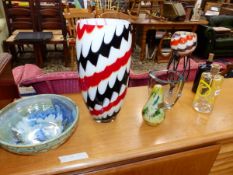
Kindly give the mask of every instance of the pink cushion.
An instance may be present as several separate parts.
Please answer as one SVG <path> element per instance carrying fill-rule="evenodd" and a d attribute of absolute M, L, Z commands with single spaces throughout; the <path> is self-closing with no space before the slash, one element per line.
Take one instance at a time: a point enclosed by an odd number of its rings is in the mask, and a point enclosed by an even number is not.
<path fill-rule="evenodd" d="M 199 64 L 195 61 L 192 59 L 190 59 L 190 70 L 188 78 L 186 81 L 193 81 L 195 78 L 196 72 L 198 68 Z M 183 69 L 184 63 L 184 59 L 181 59 L 178 67 L 178 71 L 182 71 Z"/>
<path fill-rule="evenodd" d="M 43 74 L 43 70 L 41 69 L 37 66 L 33 64 L 26 64 L 24 65 L 15 67 L 12 71 L 13 73 L 14 79 L 16 83 L 16 84 L 20 84 L 23 81 L 27 79 L 30 79 L 39 75 Z"/>
<path fill-rule="evenodd" d="M 133 72 L 133 70 L 130 70 L 129 81 L 129 82 L 128 86 L 131 87 L 139 86 L 148 85 L 149 76 L 148 72 L 142 73 L 138 73 L 138 74 Z"/>
<path fill-rule="evenodd" d="M 196 75 L 196 71 L 197 71 L 200 64 L 205 64 L 206 62 L 207 61 L 197 62 L 192 59 L 190 59 L 190 71 L 189 76 L 187 80 L 188 81 L 194 81 Z M 181 59 L 178 67 L 178 71 L 182 71 L 183 69 L 183 64 L 184 60 L 182 59 Z M 221 65 L 221 69 L 223 70 L 226 69 L 226 65 L 224 63 L 218 62 L 213 62 Z"/>
<path fill-rule="evenodd" d="M 199 64 L 195 61 L 192 59 L 190 59 L 190 70 L 194 70 L 192 69 L 197 70 Z M 182 58 L 181 58 L 178 68 L 178 70 L 183 70 L 184 59 Z"/>
<path fill-rule="evenodd" d="M 65 71 L 63 72 L 55 72 L 43 74 L 30 79 L 27 79 L 21 82 L 20 86 L 32 86 L 35 90 L 37 94 L 51 93 L 58 94 L 71 93 L 75 93 L 80 92 L 79 81 L 79 77 L 76 71 Z"/>
<path fill-rule="evenodd" d="M 21 82 L 22 74 L 24 73 L 22 73 L 24 69 L 24 66 L 18 66 L 16 67 L 12 70 L 12 71 L 14 79 L 17 85 L 18 84 Z"/>
<path fill-rule="evenodd" d="M 131 87 L 138 86 L 148 85 L 149 77 L 148 72 L 143 73 L 139 74 L 134 73 L 133 70 L 130 70 L 129 81 L 129 85 L 127 86 Z M 193 81 L 195 78 L 196 72 L 198 68 L 198 66 L 199 64 L 192 59 L 190 59 L 190 71 L 189 76 L 187 80 L 188 81 Z M 180 71 L 180 73 L 183 69 L 184 59 L 181 59 L 178 67 L 178 71 Z"/>

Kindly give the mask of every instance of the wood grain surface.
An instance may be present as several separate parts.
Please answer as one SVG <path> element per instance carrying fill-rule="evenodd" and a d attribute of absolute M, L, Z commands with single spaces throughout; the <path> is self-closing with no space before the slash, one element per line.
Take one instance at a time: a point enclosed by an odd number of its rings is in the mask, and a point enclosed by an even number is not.
<path fill-rule="evenodd" d="M 6 175 L 13 174 L 53 174 L 71 172 L 78 172 L 85 173 L 136 162 L 186 151 L 196 149 L 210 145 L 221 144 L 225 141 L 233 139 L 233 100 L 232 95 L 233 79 L 228 79 L 224 81 L 221 93 L 217 98 L 214 107 L 213 112 L 209 114 L 202 114 L 195 111 L 192 107 L 192 102 L 194 95 L 191 91 L 192 83 L 186 83 L 183 92 L 182 96 L 174 107 L 174 108 L 166 112 L 166 118 L 164 122 L 156 127 L 151 127 L 144 123 L 141 114 L 142 108 L 148 97 L 147 87 L 142 87 L 128 88 L 127 95 L 121 110 L 116 120 L 111 123 L 107 123 L 103 124 L 95 122 L 90 115 L 86 107 L 80 94 L 72 94 L 66 95 L 75 101 L 80 111 L 80 119 L 77 127 L 74 133 L 67 142 L 66 142 L 57 149 L 31 156 L 26 156 L 10 153 L 0 148 L 0 174 Z M 85 152 L 89 155 L 87 159 L 79 160 L 63 163 L 58 160 L 60 156 L 68 155 Z"/>

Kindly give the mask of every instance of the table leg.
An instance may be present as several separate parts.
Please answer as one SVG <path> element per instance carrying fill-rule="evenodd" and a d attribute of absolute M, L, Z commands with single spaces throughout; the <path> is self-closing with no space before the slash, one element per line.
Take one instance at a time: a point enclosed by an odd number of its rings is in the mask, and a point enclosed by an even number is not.
<path fill-rule="evenodd" d="M 34 48 L 35 55 L 36 63 L 39 67 L 43 67 L 43 57 L 41 45 L 43 48 L 43 43 L 42 45 L 39 41 L 39 43 L 35 43 L 33 44 Z"/>
<path fill-rule="evenodd" d="M 192 32 L 196 32 L 197 28 L 197 25 L 194 25 L 192 29 Z"/>
<path fill-rule="evenodd" d="M 137 27 L 138 26 L 134 25 L 132 27 L 132 42 L 131 49 L 133 53 L 136 46 L 136 33 Z"/>
<path fill-rule="evenodd" d="M 143 26 L 142 32 L 141 45 L 140 60 L 141 61 L 143 61 L 145 57 L 146 43 L 146 38 L 148 29 L 144 27 Z"/>
<path fill-rule="evenodd" d="M 68 65 L 69 67 L 69 56 L 68 47 L 66 41 L 63 42 L 63 46 L 64 60 L 66 68 Z"/>

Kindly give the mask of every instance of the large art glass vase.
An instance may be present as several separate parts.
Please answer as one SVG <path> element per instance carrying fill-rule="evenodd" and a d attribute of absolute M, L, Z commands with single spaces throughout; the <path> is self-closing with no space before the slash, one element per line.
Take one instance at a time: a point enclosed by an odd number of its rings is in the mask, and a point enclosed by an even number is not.
<path fill-rule="evenodd" d="M 114 120 L 122 105 L 127 90 L 131 58 L 131 45 L 132 41 L 131 26 L 129 22 L 125 20 L 113 19 L 96 18 L 94 19 L 83 19 L 78 21 L 76 28 L 77 31 L 76 44 L 78 71 L 80 78 L 80 85 L 83 98 L 92 117 L 98 122 L 109 122 Z"/>

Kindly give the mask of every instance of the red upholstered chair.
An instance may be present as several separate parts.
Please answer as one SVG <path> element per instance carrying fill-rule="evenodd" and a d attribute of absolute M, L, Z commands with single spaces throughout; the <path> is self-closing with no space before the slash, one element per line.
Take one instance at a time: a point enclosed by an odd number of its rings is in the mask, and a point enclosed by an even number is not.
<path fill-rule="evenodd" d="M 59 94 L 72 93 L 76 93 L 80 92 L 79 79 L 77 72 L 71 71 L 67 72 L 63 71 L 65 72 L 59 72 L 47 73 L 36 76 L 32 78 L 26 79 L 25 78 L 22 82 L 21 80 L 20 86 L 27 86 L 25 87 L 31 86 L 34 88 L 37 94 L 48 94 L 46 93 L 53 94 Z"/>

